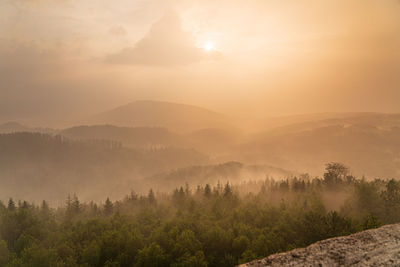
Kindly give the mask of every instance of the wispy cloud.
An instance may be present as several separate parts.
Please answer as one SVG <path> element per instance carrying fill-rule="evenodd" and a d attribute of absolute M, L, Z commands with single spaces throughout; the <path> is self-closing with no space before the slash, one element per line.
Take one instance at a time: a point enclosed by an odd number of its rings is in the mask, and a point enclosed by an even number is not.
<path fill-rule="evenodd" d="M 160 20 L 153 24 L 149 32 L 132 47 L 127 47 L 116 53 L 108 56 L 107 55 L 106 62 L 117 64 L 127 64 L 144 65 L 161 66 L 182 65 L 186 65 L 206 59 L 215 59 L 219 56 L 217 52 L 206 53 L 202 48 L 196 47 L 192 34 L 181 29 L 181 21 L 178 15 L 173 12 L 167 12 Z"/>

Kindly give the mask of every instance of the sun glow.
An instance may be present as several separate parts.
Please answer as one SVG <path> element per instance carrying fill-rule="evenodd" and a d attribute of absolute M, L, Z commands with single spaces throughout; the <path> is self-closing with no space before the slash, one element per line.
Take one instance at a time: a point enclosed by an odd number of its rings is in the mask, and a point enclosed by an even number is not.
<path fill-rule="evenodd" d="M 215 50 L 215 46 L 213 42 L 207 41 L 209 42 L 207 42 L 203 45 L 203 49 L 204 49 L 208 52 L 213 51 L 211 50 Z"/>

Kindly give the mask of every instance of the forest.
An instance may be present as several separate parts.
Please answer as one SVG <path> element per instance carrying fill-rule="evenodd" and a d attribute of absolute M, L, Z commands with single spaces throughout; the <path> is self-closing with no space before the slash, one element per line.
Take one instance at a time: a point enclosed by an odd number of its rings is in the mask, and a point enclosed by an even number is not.
<path fill-rule="evenodd" d="M 329 163 L 322 178 L 305 175 L 279 180 L 268 178 L 264 180 L 199 186 L 192 188 L 185 184 L 170 192 L 157 192 L 152 189 L 146 194 L 131 193 L 121 200 L 111 201 L 106 195 L 103 202 L 81 202 L 76 194 L 67 196 L 64 206 L 53 208 L 45 200 L 40 204 L 10 199 L 0 203 L 0 266 L 16 266 L 150 266 L 230 266 L 310 244 L 319 240 L 348 234 L 400 221 L 400 181 L 377 179 L 369 181 L 352 176 L 348 168 L 339 163 Z"/>
<path fill-rule="evenodd" d="M 207 156 L 192 149 L 173 147 L 164 147 L 151 149 L 129 148 L 117 141 L 101 139 L 79 140 L 72 140 L 60 135 L 53 135 L 31 132 L 15 132 L 17 133 L 0 134 L 0 199 L 5 200 L 9 197 L 39 202 L 44 199 L 50 203 L 62 204 L 66 196 L 72 192 L 87 200 L 99 201 L 103 199 L 103 194 L 115 199 L 120 198 L 129 192 L 133 186 L 138 193 L 147 192 L 150 187 L 141 178 L 173 169 L 194 165 L 204 164 L 208 162 Z"/>

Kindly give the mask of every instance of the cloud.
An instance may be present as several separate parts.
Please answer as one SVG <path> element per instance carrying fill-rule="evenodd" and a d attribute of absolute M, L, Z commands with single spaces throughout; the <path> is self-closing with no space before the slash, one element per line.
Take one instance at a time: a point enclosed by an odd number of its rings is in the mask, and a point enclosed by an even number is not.
<path fill-rule="evenodd" d="M 41 123 L 64 126 L 76 114 L 87 112 L 92 108 L 100 111 L 99 106 L 106 103 L 105 94 L 112 103 L 112 96 L 110 90 L 110 78 L 98 69 L 98 65 L 75 57 L 74 51 L 62 44 L 54 44 L 35 42 L 16 42 L 12 40 L 4 40 L 0 39 L 0 121 L 17 120 L 31 124 Z M 94 103 L 97 101 L 103 102 L 100 104 Z"/>
<path fill-rule="evenodd" d="M 124 27 L 120 26 L 116 26 L 111 28 L 110 27 L 109 32 L 111 35 L 120 36 L 126 35 L 126 31 Z"/>
<path fill-rule="evenodd" d="M 106 62 L 114 64 L 128 64 L 139 65 L 162 66 L 186 65 L 206 59 L 214 59 L 218 58 L 219 54 L 217 51 L 209 53 L 205 52 L 204 49 L 196 47 L 194 43 L 193 36 L 189 33 L 182 30 L 181 25 L 181 21 L 178 15 L 173 12 L 167 12 L 158 22 L 154 23 L 148 33 L 132 47 L 128 47 L 123 49 L 117 53 L 107 56 Z"/>

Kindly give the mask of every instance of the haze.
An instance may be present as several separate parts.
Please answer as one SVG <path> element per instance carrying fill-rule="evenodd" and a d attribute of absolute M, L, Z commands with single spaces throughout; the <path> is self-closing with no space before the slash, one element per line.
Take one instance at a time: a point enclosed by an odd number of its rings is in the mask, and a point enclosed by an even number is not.
<path fill-rule="evenodd" d="M 231 267 L 254 261 L 258 267 L 273 261 L 261 259 L 269 255 L 308 246 L 315 242 L 400 222 L 400 0 L 57 0 L 0 0 L 0 266 L 51 267 L 55 266 L 188 267 Z M 288 258 L 301 262 L 305 257 L 316 265 L 344 266 L 369 264 L 394 265 L 400 263 L 400 246 L 392 245 L 389 253 L 382 253 L 393 226 L 347 238 L 330 239 L 301 251 L 289 252 Z M 320 253 L 321 244 L 329 244 L 329 258 Z M 350 252 L 342 243 L 349 239 L 356 253 Z"/>
<path fill-rule="evenodd" d="M 286 0 L 218 1 L 175 0 L 167 1 L 107 1 L 2 0 L 0 4 L 0 120 L 17 120 L 37 125 L 58 126 L 71 125 L 85 117 L 137 100 L 159 100 L 198 105 L 233 116 L 260 118 L 277 115 L 322 112 L 374 111 L 381 112 L 400 112 L 398 101 L 400 97 L 400 3 L 396 0 L 313 0 L 291 1 Z"/>

